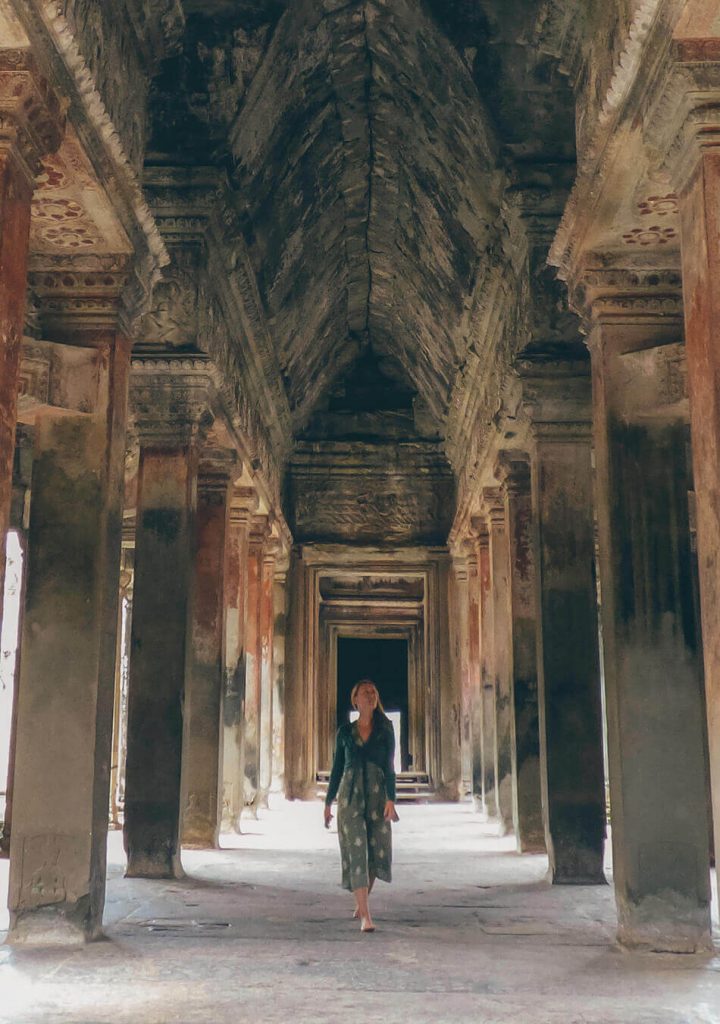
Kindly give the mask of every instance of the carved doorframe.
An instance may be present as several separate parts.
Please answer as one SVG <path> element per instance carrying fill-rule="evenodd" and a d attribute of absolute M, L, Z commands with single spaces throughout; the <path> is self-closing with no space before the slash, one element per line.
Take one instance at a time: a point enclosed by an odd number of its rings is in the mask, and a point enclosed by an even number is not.
<path fill-rule="evenodd" d="M 369 623 L 363 618 L 335 620 L 332 616 L 322 617 L 320 641 L 321 645 L 318 672 L 318 727 L 320 731 L 318 738 L 318 771 L 329 770 L 332 759 L 337 717 L 337 662 L 338 640 L 342 638 L 404 640 L 408 643 L 408 749 L 413 755 L 413 771 L 427 771 L 428 753 L 426 722 L 426 689 L 422 684 L 426 676 L 423 611 L 418 608 L 414 623 L 391 617 L 382 622 Z"/>

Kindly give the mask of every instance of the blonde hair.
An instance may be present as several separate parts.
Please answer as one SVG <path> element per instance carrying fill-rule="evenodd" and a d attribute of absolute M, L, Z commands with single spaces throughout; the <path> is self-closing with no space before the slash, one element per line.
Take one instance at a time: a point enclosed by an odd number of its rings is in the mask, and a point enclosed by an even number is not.
<path fill-rule="evenodd" d="M 371 679 L 365 678 L 358 681 L 352 689 L 350 697 L 351 706 L 356 709 L 356 699 L 359 688 L 364 685 L 368 685 L 372 686 L 377 697 L 377 705 L 376 709 L 384 716 L 385 716 L 384 708 L 376 685 Z"/>

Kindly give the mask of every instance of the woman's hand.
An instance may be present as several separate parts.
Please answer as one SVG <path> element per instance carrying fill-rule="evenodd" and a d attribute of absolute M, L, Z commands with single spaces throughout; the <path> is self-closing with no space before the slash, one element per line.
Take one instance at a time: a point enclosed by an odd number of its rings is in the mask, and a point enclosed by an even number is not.
<path fill-rule="evenodd" d="M 328 829 L 333 816 L 332 814 L 331 805 L 325 805 L 324 810 L 324 825 L 326 829 Z"/>
<path fill-rule="evenodd" d="M 385 805 L 384 814 L 384 819 L 387 821 L 398 821 L 399 818 L 395 810 L 395 806 L 393 800 L 387 800 Z"/>

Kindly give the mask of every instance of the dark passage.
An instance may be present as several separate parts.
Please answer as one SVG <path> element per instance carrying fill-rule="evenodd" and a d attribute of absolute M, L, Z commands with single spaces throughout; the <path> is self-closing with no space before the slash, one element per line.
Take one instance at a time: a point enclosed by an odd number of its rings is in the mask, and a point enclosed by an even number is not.
<path fill-rule="evenodd" d="M 338 726 L 348 721 L 350 710 L 350 694 L 355 683 L 364 678 L 369 678 L 377 685 L 386 712 L 399 711 L 401 715 L 401 754 L 402 770 L 409 770 L 412 766 L 412 756 L 408 749 L 408 649 L 406 640 L 392 639 L 374 639 L 338 638 L 338 677 L 337 722 Z"/>

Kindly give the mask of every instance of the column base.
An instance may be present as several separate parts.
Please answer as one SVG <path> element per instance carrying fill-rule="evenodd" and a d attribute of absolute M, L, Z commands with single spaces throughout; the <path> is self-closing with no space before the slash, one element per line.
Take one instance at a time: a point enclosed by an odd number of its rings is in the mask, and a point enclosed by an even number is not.
<path fill-rule="evenodd" d="M 56 946 L 81 946 L 102 936 L 100 915 L 91 914 L 89 897 L 85 896 L 75 903 L 67 903 L 11 913 L 11 921 L 6 942 L 11 945 L 45 947 Z"/>
<path fill-rule="evenodd" d="M 651 952 L 688 954 L 709 952 L 713 950 L 709 908 L 693 904 L 680 894 L 669 892 L 660 897 L 649 897 L 637 904 L 618 905 L 619 926 L 617 935 L 619 943 L 625 948 L 644 950 Z"/>
<path fill-rule="evenodd" d="M 164 879 L 181 879 L 186 876 L 178 854 L 169 858 L 167 856 L 146 854 L 128 855 L 128 862 L 124 877 L 129 878 Z"/>
<path fill-rule="evenodd" d="M 547 851 L 544 834 L 525 834 L 517 834 L 517 851 L 521 854 L 546 854 Z"/>
<path fill-rule="evenodd" d="M 182 847 L 190 849 L 217 849 L 219 845 L 219 829 L 216 823 L 198 816 L 190 819 L 186 818 L 183 825 L 183 830 L 181 843 Z"/>

